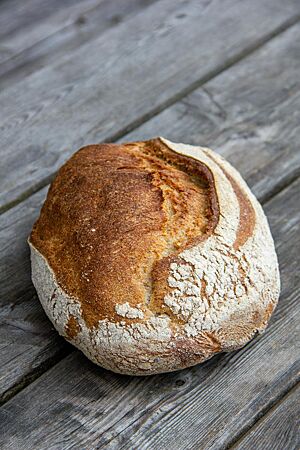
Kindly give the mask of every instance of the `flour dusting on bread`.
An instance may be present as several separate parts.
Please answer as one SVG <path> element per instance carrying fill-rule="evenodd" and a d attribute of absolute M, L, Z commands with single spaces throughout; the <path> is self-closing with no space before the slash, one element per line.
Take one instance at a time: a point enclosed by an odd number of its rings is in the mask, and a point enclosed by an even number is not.
<path fill-rule="evenodd" d="M 199 363 L 219 352 L 238 348 L 265 329 L 279 297 L 279 273 L 276 255 L 268 224 L 261 207 L 237 171 L 222 158 L 209 149 L 173 143 L 161 137 L 150 141 L 119 145 L 105 144 L 86 147 L 77 152 L 60 170 L 50 189 L 46 202 L 30 236 L 33 281 L 44 309 L 58 331 L 96 363 L 116 372 L 143 375 L 176 370 Z"/>

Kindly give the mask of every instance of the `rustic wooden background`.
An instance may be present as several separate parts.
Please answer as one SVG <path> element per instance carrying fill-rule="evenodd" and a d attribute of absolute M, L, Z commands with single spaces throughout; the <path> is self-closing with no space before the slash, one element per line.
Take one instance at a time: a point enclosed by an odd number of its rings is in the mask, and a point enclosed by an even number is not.
<path fill-rule="evenodd" d="M 299 341 L 300 168 L 300 0 L 0 0 L 0 256 L 0 399 L 0 449 L 139 449 L 220 449 L 295 450 L 300 448 L 299 425 Z M 116 375 L 94 365 L 57 335 L 42 310 L 30 280 L 29 254 L 26 239 L 57 168 L 81 145 L 103 141 L 143 139 L 158 135 L 177 141 L 210 146 L 230 160 L 241 172 L 263 205 L 268 216 L 279 256 L 282 280 L 282 291 L 279 305 L 265 334 L 237 352 L 220 355 L 201 365 L 176 373 L 141 378 Z"/>

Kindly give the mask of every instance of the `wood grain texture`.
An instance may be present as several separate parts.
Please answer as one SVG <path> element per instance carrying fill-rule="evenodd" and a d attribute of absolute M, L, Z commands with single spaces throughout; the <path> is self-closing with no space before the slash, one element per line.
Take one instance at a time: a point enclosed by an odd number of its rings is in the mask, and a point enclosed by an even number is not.
<path fill-rule="evenodd" d="M 4 22 L 10 25 L 10 32 L 1 37 L 0 60 L 0 90 L 5 89 L 32 73 L 57 61 L 60 57 L 77 48 L 83 44 L 98 36 L 106 30 L 115 26 L 137 13 L 157 0 L 97 0 L 57 1 L 45 2 L 41 0 L 29 0 L 24 8 L 24 2 L 18 0 L 17 4 L 3 15 L 0 3 L 0 23 Z"/>
<path fill-rule="evenodd" d="M 77 352 L 73 353 L 0 408 L 0 428 L 3 449 L 53 448 L 58 449 L 79 449 L 83 448 L 128 449 L 136 448 L 167 449 L 171 448 L 182 449 L 223 449 L 246 429 L 271 405 L 298 380 L 299 360 L 297 352 L 298 323 L 300 318 L 298 305 L 300 289 L 297 259 L 300 249 L 299 230 L 300 212 L 296 205 L 300 189 L 299 179 L 268 203 L 266 208 L 277 244 L 283 282 L 281 299 L 271 324 L 265 335 L 249 344 L 238 352 L 220 355 L 204 364 L 177 373 L 148 377 L 130 377 L 113 374 L 92 364 Z"/>
<path fill-rule="evenodd" d="M 67 353 L 69 346 L 59 337 L 44 313 L 35 292 L 30 279 L 29 252 L 26 239 L 31 229 L 33 220 L 37 217 L 41 202 L 45 196 L 45 189 L 29 199 L 19 210 L 17 215 L 13 209 L 2 217 L 0 236 L 1 273 L 0 318 L 0 358 L 1 362 L 0 379 L 0 401 L 4 400 L 16 390 L 31 379 L 32 373 L 36 375 Z"/>
<path fill-rule="evenodd" d="M 165 136 L 176 142 L 188 142 L 195 145 L 201 145 L 213 148 L 238 167 L 251 186 L 257 196 L 261 199 L 265 199 L 300 174 L 300 154 L 299 150 L 300 116 L 300 50 L 298 43 L 300 39 L 300 26 L 297 24 L 259 49 L 252 55 L 239 62 L 235 66 L 209 81 L 202 86 L 121 139 L 124 140 L 142 140 L 158 135 Z"/>
<path fill-rule="evenodd" d="M 24 32 L 29 29 L 36 27 L 46 18 L 52 20 L 52 24 L 56 23 L 56 26 L 59 26 L 61 22 L 67 20 L 68 16 L 72 10 L 77 12 L 78 8 L 82 8 L 84 3 L 90 7 L 92 6 L 92 1 L 95 4 L 102 0 L 53 0 L 50 2 L 47 0 L 27 0 L 26 3 L 21 0 L 2 0 L 0 3 L 0 34 L 1 42 L 7 37 L 12 37 L 17 33 Z"/>
<path fill-rule="evenodd" d="M 33 192 L 49 181 L 55 171 L 75 149 L 87 143 L 116 138 L 168 105 L 207 79 L 255 48 L 279 30 L 299 17 L 300 7 L 298 0 L 287 0 L 284 4 L 279 0 L 239 0 L 187 1 L 161 0 L 119 26 L 67 55 L 51 65 L 26 78 L 0 95 L 1 108 L 0 113 L 2 144 L 0 151 L 1 162 L 0 183 L 0 208 L 4 209 Z"/>
<path fill-rule="evenodd" d="M 235 450 L 248 450 L 254 448 L 257 450 L 280 450 L 284 449 L 293 450 L 298 450 L 300 447 L 300 429 L 299 425 L 300 409 L 300 386 L 298 385 L 285 397 L 267 414 L 252 428 L 250 432 L 239 441 L 233 448 Z"/>
<path fill-rule="evenodd" d="M 212 136 L 223 136 L 224 144 L 216 145 L 218 151 L 228 158 L 241 172 L 260 199 L 277 190 L 288 173 L 290 177 L 297 174 L 299 154 L 297 136 L 299 132 L 299 82 L 300 58 L 296 58 L 297 39 L 299 31 L 298 27 L 293 27 L 266 45 L 266 50 L 261 49 L 217 77 L 212 82 L 216 86 L 223 86 L 223 91 L 226 96 L 226 108 L 220 117 L 220 110 L 202 88 L 142 126 L 126 139 L 149 137 L 159 134 L 186 142 L 214 145 Z M 46 194 L 45 188 L 0 217 L 0 294 L 1 300 L 0 318 L 3 346 L 0 350 L 0 358 L 3 362 L 0 379 L 0 395 L 6 399 L 11 391 L 23 384 L 23 379 L 34 375 L 36 369 L 35 360 L 39 354 L 38 360 L 47 365 L 56 355 L 55 344 L 59 355 L 64 347 L 64 342 L 57 335 L 46 318 L 36 297 L 30 278 L 29 251 L 26 240 Z M 242 97 L 248 78 L 248 71 L 255 68 L 256 85 L 261 93 L 258 97 L 255 90 Z M 270 130 L 270 117 L 274 109 L 278 117 L 272 129 L 277 131 L 272 135 L 272 140 L 260 130 Z M 19 353 L 15 343 L 17 339 L 26 346 L 26 352 Z M 252 130 L 253 138 L 250 132 L 240 133 L 235 140 L 235 128 L 243 130 Z M 240 106 L 236 112 L 235 95 L 239 93 Z M 287 86 L 294 86 L 294 92 L 290 87 L 290 96 L 285 95 Z M 285 69 L 288 61 L 293 61 L 293 65 L 289 70 Z M 40 345 L 33 345 L 32 338 L 34 334 Z M 264 91 L 264 103 L 258 103 Z M 11 323 L 18 324 L 18 328 L 12 328 Z"/>

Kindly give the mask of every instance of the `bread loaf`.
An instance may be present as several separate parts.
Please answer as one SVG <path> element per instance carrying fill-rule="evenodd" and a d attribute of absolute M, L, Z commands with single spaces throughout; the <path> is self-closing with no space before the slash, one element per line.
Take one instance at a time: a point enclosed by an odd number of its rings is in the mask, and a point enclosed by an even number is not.
<path fill-rule="evenodd" d="M 200 363 L 219 352 L 234 350 L 244 345 L 257 333 L 263 332 L 279 297 L 279 273 L 275 249 L 266 218 L 260 205 L 236 170 L 227 162 L 209 149 L 174 143 L 162 138 L 157 138 L 149 141 L 121 144 L 90 145 L 81 149 L 61 168 L 51 186 L 39 218 L 35 224 L 29 239 L 32 264 L 32 278 L 43 308 L 59 333 L 99 365 L 116 372 L 135 375 L 146 375 L 177 370 Z"/>

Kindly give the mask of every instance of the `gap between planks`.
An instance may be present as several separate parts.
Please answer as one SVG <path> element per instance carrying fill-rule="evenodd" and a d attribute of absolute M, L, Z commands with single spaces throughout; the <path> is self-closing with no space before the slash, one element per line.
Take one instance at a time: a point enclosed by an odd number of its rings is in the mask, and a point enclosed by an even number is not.
<path fill-rule="evenodd" d="M 272 404 L 263 414 L 259 415 L 257 419 L 254 423 L 253 426 L 246 429 L 238 436 L 234 439 L 230 445 L 226 447 L 226 450 L 239 450 L 240 446 L 244 441 L 246 439 L 262 425 L 264 421 L 269 419 L 272 414 L 275 413 L 278 408 L 286 402 L 290 401 L 293 395 L 297 395 L 300 385 L 300 383 L 296 381 L 292 387 L 280 396 L 278 397 L 278 401 Z"/>
<path fill-rule="evenodd" d="M 268 202 L 274 197 L 278 194 L 286 189 L 297 180 L 300 176 L 300 166 L 291 176 L 287 178 L 282 180 L 282 182 L 275 186 L 270 191 L 263 194 L 260 200 L 260 203 L 264 204 Z"/>
<path fill-rule="evenodd" d="M 18 384 L 15 385 L 7 391 L 5 391 L 3 395 L 0 395 L 0 407 L 16 395 L 50 369 L 67 357 L 67 356 L 75 351 L 71 346 L 66 343 L 58 352 L 48 359 L 42 362 L 34 371 L 24 375 L 24 377 L 20 380 Z"/>
<path fill-rule="evenodd" d="M 213 79 L 259 49 L 274 38 L 285 32 L 291 27 L 296 25 L 300 20 L 300 13 L 289 19 L 253 44 L 251 44 L 240 52 L 233 56 L 228 58 L 223 64 L 216 68 L 168 99 L 157 107 L 149 111 L 120 130 L 116 133 L 109 136 L 104 140 L 107 142 L 113 142 L 119 140 L 125 135 L 132 132 L 146 122 L 185 97 L 209 81 Z M 17 196 L 15 199 L 4 204 L 0 208 L 0 215 L 23 201 L 49 184 L 55 176 L 55 172 L 35 184 L 35 186 L 23 191 L 21 195 Z"/>
<path fill-rule="evenodd" d="M 249 67 L 253 66 L 253 62 L 252 59 L 248 61 L 245 67 L 245 62 L 243 64 L 244 68 L 240 74 L 239 72 L 239 79 L 243 78 L 245 70 L 248 74 L 249 68 Z M 262 61 L 264 60 L 264 56 L 262 54 L 259 58 L 260 63 L 259 64 L 261 70 L 263 75 L 266 76 L 266 69 L 265 64 L 264 62 L 262 66 Z M 284 39 L 284 42 L 287 38 L 287 42 L 291 42 L 291 38 L 294 42 L 295 37 L 294 32 L 295 31 L 291 30 L 288 36 L 281 37 L 280 40 Z M 287 46 L 289 47 L 284 46 L 280 51 L 279 55 L 282 55 L 282 51 L 284 50 L 284 54 L 286 54 L 288 49 L 291 47 Z M 149 127 L 142 127 L 142 133 L 146 132 L 146 135 L 149 131 Z M 281 88 L 280 86 L 279 92 L 276 91 L 280 98 L 282 97 Z M 288 58 L 292 56 L 294 54 L 289 51 L 287 56 Z M 264 51 L 268 53 L 273 54 L 273 51 L 270 53 L 270 50 L 268 48 Z M 169 125 L 168 124 L 170 123 L 170 119 L 165 123 L 167 123 L 165 128 L 167 129 Z M 278 50 L 276 50 L 275 53 L 276 59 L 278 59 Z M 224 76 L 222 76 L 221 83 L 222 85 L 224 81 L 224 79 L 223 81 Z M 282 80 L 282 84 L 286 79 L 284 76 Z M 279 116 L 286 113 L 281 111 Z M 230 91 L 229 93 L 229 97 L 230 99 L 232 94 Z M 154 126 L 155 128 L 155 124 L 152 123 L 152 130 Z M 197 105 L 199 100 L 196 96 Z M 14 386 L 20 386 L 20 381 L 19 383 Z M 260 193 L 259 197 L 261 200 L 262 196 Z M 240 69 L 236 70 L 236 69 L 233 70 L 240 72 Z M 12 391 L 9 388 L 7 392 L 8 392 Z M 165 114 L 164 116 L 164 120 L 166 120 Z M 292 127 L 296 125 L 292 123 Z M 274 63 L 272 61 L 271 67 Z M 294 79 L 293 78 L 294 74 L 292 77 L 292 81 Z M 262 172 L 262 177 L 264 173 L 265 172 Z M 275 47 L 276 49 L 277 47 L 277 43 Z M 257 56 L 255 56 L 255 57 L 257 61 Z M 270 104 L 273 104 L 272 100 Z M 235 123 L 234 119 L 232 123 Z M 279 190 L 276 187 L 275 190 Z M 288 85 L 291 82 L 289 81 Z M 294 129 L 292 128 L 291 132 Z M 277 140 L 276 135 L 275 138 Z M 266 193 L 266 189 L 264 192 Z M 273 43 L 272 46 L 274 47 Z M 188 129 L 190 130 L 189 126 Z M 280 130 L 277 131 L 280 132 Z M 297 33 L 296 36 L 297 38 Z M 272 70 L 271 73 L 272 75 Z M 281 87 L 281 82 L 280 85 Z M 209 89 L 211 88 L 210 86 Z M 265 111 L 264 114 L 266 113 Z"/>
<path fill-rule="evenodd" d="M 248 424 L 237 433 L 231 441 L 226 445 L 219 448 L 225 450 L 237 450 L 237 445 L 265 418 L 283 401 L 296 389 L 299 384 L 299 372 L 296 370 L 298 378 L 295 373 L 295 378 L 291 377 L 288 384 L 285 385 L 285 388 L 272 398 L 270 400 L 259 412 L 252 422 Z M 99 448 L 106 448 L 110 443 L 115 441 L 128 430 L 133 429 L 135 423 L 141 422 L 141 417 L 137 417 L 135 421 L 131 422 L 127 427 L 122 429 L 119 433 L 113 436 L 110 440 L 105 442 L 104 446 L 101 445 Z M 294 181 L 285 186 L 285 187 L 277 193 L 283 195 L 287 191 L 299 182 L 299 176 Z M 245 348 L 249 349 L 256 345 L 258 339 L 253 339 L 243 348 L 234 353 L 232 357 L 234 358 L 237 353 L 245 351 Z M 263 202 L 264 209 L 272 200 L 271 197 L 268 201 Z M 123 449 L 123 446 L 117 448 Z M 285 379 L 285 375 L 281 378 Z"/>
<path fill-rule="evenodd" d="M 14 385 L 11 389 L 7 390 L 0 398 L 0 407 L 2 406 L 29 385 L 68 356 L 72 353 L 79 352 L 67 343 L 65 345 L 58 354 L 41 364 L 36 371 L 25 375 L 18 384 Z M 253 424 L 249 425 L 247 429 L 242 431 L 225 449 L 228 449 L 247 434 L 257 422 L 264 416 L 284 397 L 290 392 L 298 382 L 298 380 L 296 380 L 289 385 L 287 385 L 286 390 L 282 392 L 269 403 L 261 412 Z M 274 197 L 288 189 L 292 185 L 297 182 L 299 176 L 297 176 L 291 181 L 290 181 L 280 188 L 273 189 L 275 195 L 266 195 L 267 200 L 260 200 L 261 204 L 265 207 Z M 255 344 L 255 340 L 249 343 L 248 347 Z"/>
<path fill-rule="evenodd" d="M 267 337 L 265 338 L 265 342 L 263 344 L 261 340 L 255 341 L 254 341 L 248 345 L 246 351 L 245 349 L 241 351 L 231 355 L 227 355 L 230 356 L 225 359 L 226 358 L 223 358 L 223 363 L 222 365 L 222 360 L 220 361 L 219 361 L 217 374 L 211 374 L 212 376 L 212 380 L 217 375 L 220 379 L 219 374 L 220 371 L 223 367 L 225 363 L 226 367 L 228 364 L 229 359 L 234 365 L 237 360 L 238 360 L 240 364 L 244 364 L 245 360 L 250 357 L 249 356 L 249 350 L 250 352 L 250 356 L 253 361 L 253 347 L 257 345 L 258 352 L 260 348 L 260 354 L 262 348 L 265 348 L 265 344 L 267 342 L 271 343 L 270 338 L 272 341 L 272 329 L 271 331 L 271 335 L 266 335 Z M 279 217 L 277 220 L 277 207 L 283 208 L 283 207 L 279 205 L 286 205 L 285 200 L 286 200 L 290 199 L 289 198 L 287 193 L 284 197 L 283 192 L 278 199 L 274 199 L 275 203 L 271 210 L 272 210 L 271 215 L 275 219 L 278 226 L 279 226 L 278 233 L 281 234 L 284 232 L 283 226 L 284 227 L 285 220 L 282 218 L 284 214 L 283 213 L 284 209 L 280 209 L 281 213 L 278 217 Z M 273 328 L 273 333 L 276 332 L 277 336 L 280 329 L 280 327 L 282 332 L 282 330 L 286 324 L 285 317 L 287 312 L 286 309 L 289 305 L 289 302 L 287 298 L 286 301 L 286 308 L 282 311 L 277 310 L 277 318 L 276 322 L 279 327 L 275 331 Z M 290 187 L 290 191 L 291 195 L 290 200 L 291 201 L 297 198 L 297 193 L 300 185 L 298 181 L 297 181 Z M 24 402 L 24 397 L 20 397 L 20 403 L 18 403 L 14 402 L 15 406 L 19 408 L 20 406 L 20 410 L 21 416 L 23 415 L 26 422 L 28 420 L 22 411 L 23 411 L 24 405 L 26 405 L 26 402 Z M 289 285 L 288 280 L 285 280 L 285 295 L 290 298 L 291 292 L 292 292 L 290 287 L 288 287 Z M 77 405 L 77 401 L 82 399 L 77 397 L 76 390 L 76 385 L 75 383 L 74 388 L 75 390 L 68 400 L 68 402 L 70 402 L 73 394 L 73 396 L 75 400 L 75 405 Z M 290 228 L 289 233 L 293 233 L 289 236 L 291 237 L 295 236 L 296 231 L 297 233 L 295 226 L 291 225 Z M 12 417 L 12 410 L 3 408 L 5 412 L 3 418 L 7 413 L 7 417 Z M 263 396 L 264 400 L 264 402 L 273 400 L 268 398 L 270 397 L 267 391 L 265 389 L 265 395 Z M 65 414 L 66 419 L 69 420 L 68 411 L 68 410 L 64 412 L 64 408 L 61 411 L 62 417 Z M 86 375 L 81 373 L 81 379 L 86 381 L 83 383 L 87 383 L 89 379 Z M 85 407 L 89 405 L 91 399 L 87 392 L 86 391 L 87 399 L 88 403 L 85 403 Z M 104 378 L 106 378 L 105 382 L 109 384 L 108 379 L 107 373 L 106 370 L 103 374 Z M 149 397 L 148 403 L 150 402 L 149 406 L 153 407 L 157 408 L 157 404 L 151 404 L 151 400 Z M 116 439 L 119 434 L 119 432 L 117 436 L 115 433 L 109 441 Z M 147 420 L 147 416 L 146 414 L 145 419 L 145 420 L 141 417 L 140 417 L 142 424 Z M 284 240 L 281 244 L 281 250 L 285 248 Z M 294 375 L 296 375 L 295 371 L 296 367 L 292 366 L 289 367 L 294 370 L 293 371 Z M 82 425 L 84 430 L 84 433 L 88 433 L 88 426 L 86 430 L 82 423 Z M 95 418 L 91 419 L 93 424 L 89 424 L 89 427 L 94 427 L 93 422 Z M 124 412 L 125 416 L 123 417 L 131 417 L 129 414 L 130 409 L 126 415 Z M 78 364 L 77 365 L 79 369 L 81 364 L 79 360 L 76 364 Z M 93 370 L 91 371 L 94 372 L 93 368 L 94 367 L 90 364 L 87 365 Z M 104 394 L 100 388 L 99 394 L 100 396 Z M 228 369 L 227 371 L 227 375 L 226 374 L 226 369 L 224 374 L 223 372 L 223 376 L 228 376 Z M 224 391 L 224 389 L 227 389 L 225 384 L 224 386 L 220 385 Z M 280 378 L 276 378 L 277 382 L 283 377 L 283 373 Z M 24 428 L 24 422 L 23 424 L 23 433 L 26 432 L 26 428 Z M 99 402 L 100 398 L 99 395 L 95 401 Z M 41 424 L 45 418 L 47 420 L 47 414 L 46 417 L 40 420 Z M 93 375 L 94 376 L 92 372 L 90 380 L 92 383 L 92 381 Z M 170 411 L 168 408 L 165 412 L 166 415 Z M 207 382 L 209 378 L 206 373 L 206 377 L 205 378 Z M 79 415 L 80 414 L 87 411 L 84 410 L 83 411 L 79 411 Z M 96 437 L 92 437 L 94 443 L 97 437 L 96 435 Z M 285 267 L 285 272 L 286 270 L 289 274 L 288 267 Z M 67 388 L 72 390 L 72 384 Z M 43 407 L 41 404 L 41 413 L 43 413 Z M 105 443 L 102 440 L 101 444 L 99 441 L 100 446 Z M 109 448 L 122 448 L 120 447 L 106 447 Z M 131 425 L 137 421 L 135 419 L 131 424 Z M 96 374 L 100 372 L 97 370 L 95 370 Z M 149 382 L 151 385 L 151 378 L 149 378 Z M 132 384 L 136 384 L 133 379 Z M 53 428 L 49 431 L 53 433 Z M 176 381 L 176 377 L 172 378 L 174 382 L 174 378 Z M 126 383 L 126 379 L 122 380 Z M 282 373 L 281 372 L 279 370 L 278 374 Z M 115 376 L 116 380 L 119 377 Z M 204 371 L 203 376 L 205 376 L 205 372 Z M 267 381 L 268 377 L 269 376 L 264 380 Z M 108 402 L 109 398 L 105 400 Z M 94 410 L 96 408 L 95 404 L 94 406 Z M 63 423 L 64 428 L 66 424 Z M 259 368 L 262 369 L 263 365 Z M 58 395 L 59 391 L 55 394 Z M 244 372 L 240 372 L 240 376 L 242 373 Z M 141 389 L 137 386 L 137 389 Z M 95 390 L 95 385 L 94 387 L 94 392 Z M 135 435 L 135 431 L 133 430 L 133 431 Z M 223 447 L 218 447 L 221 448 L 225 448 Z M 287 256 L 287 252 L 285 252 L 286 254 Z M 282 385 L 282 383 L 278 384 Z M 96 389 L 96 393 L 98 392 Z M 85 398 L 84 396 L 83 394 L 83 398 Z M 22 417 L 20 417 L 21 421 Z M 73 426 L 74 428 L 74 424 L 73 422 Z M 108 442 L 107 440 L 105 444 Z M 108 422 L 107 427 L 109 424 Z M 128 427 L 127 425 L 126 430 Z M 281 350 L 284 351 L 284 349 Z M 270 371 L 267 372 L 270 373 Z M 187 372 L 184 373 L 187 374 Z M 58 374 L 55 375 L 58 376 Z M 204 389 L 204 388 L 206 387 L 201 388 Z M 290 246 L 292 245 L 291 243 Z M 278 343 L 280 342 L 279 340 Z M 89 373 L 88 371 L 87 374 Z M 152 388 L 153 390 L 153 385 Z M 28 392 L 27 395 L 28 397 Z M 202 401 L 203 403 L 203 398 Z M 63 408 L 63 403 L 62 406 Z M 84 415 L 83 418 L 85 417 Z M 142 427 L 144 426 L 143 424 Z M 95 431 L 94 429 L 93 432 Z M 143 448 L 145 447 L 140 447 Z M 159 447 L 154 447 L 157 448 Z"/>
<path fill-rule="evenodd" d="M 269 414 L 279 406 L 281 402 L 285 400 L 290 394 L 292 394 L 299 385 L 299 381 L 297 380 L 286 388 L 287 389 L 274 398 L 272 402 L 266 406 L 261 411 L 258 415 L 255 421 L 243 430 L 232 440 L 232 442 L 225 446 L 223 450 L 238 450 L 238 446 L 248 435 L 250 433 L 259 425 L 262 420 L 266 418 Z M 113 441 L 127 429 L 131 428 L 133 425 L 142 419 L 139 416 L 134 422 L 130 423 L 127 428 L 122 429 L 118 435 L 116 435 L 109 441 L 104 445 L 107 445 Z"/>
<path fill-rule="evenodd" d="M 81 0 L 72 5 L 59 4 L 56 12 L 55 4 L 51 16 L 46 15 L 46 20 L 32 24 L 26 40 L 20 38 L 20 30 L 23 36 L 28 32 L 28 25 L 20 23 L 21 28 L 13 40 L 11 46 L 9 38 L 12 33 L 8 33 L 2 45 L 9 53 L 6 58 L 0 59 L 0 90 L 4 89 L 19 81 L 23 78 L 44 67 L 63 54 L 89 41 L 134 15 L 160 0 L 116 0 L 112 2 L 108 0 L 90 0 L 86 2 Z M 25 12 L 30 15 L 30 10 Z M 29 38 L 30 44 L 26 43 Z"/>

